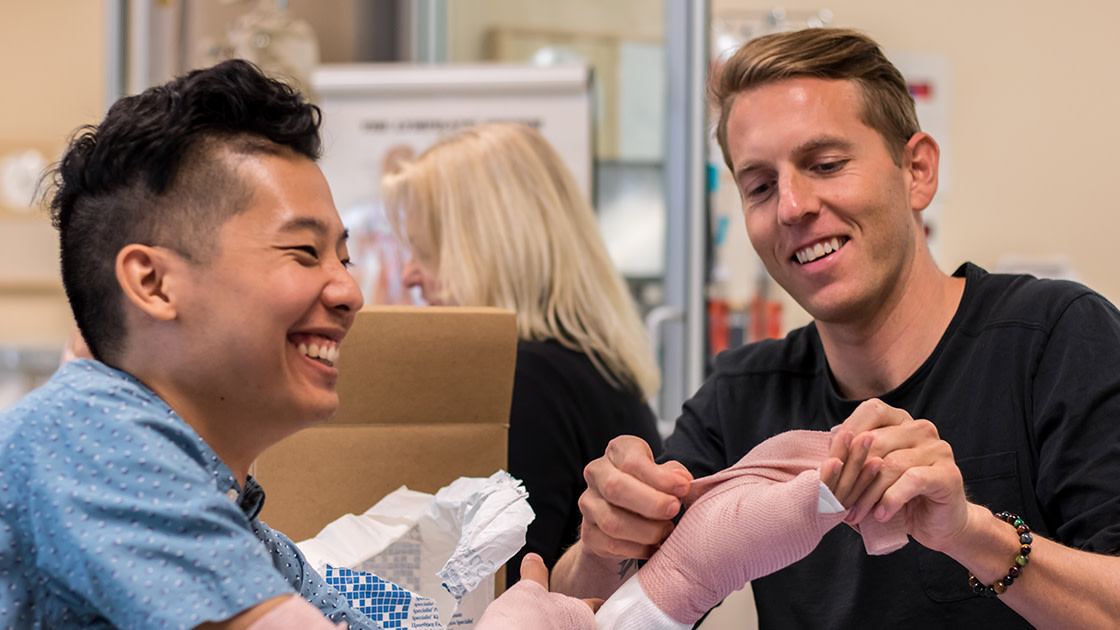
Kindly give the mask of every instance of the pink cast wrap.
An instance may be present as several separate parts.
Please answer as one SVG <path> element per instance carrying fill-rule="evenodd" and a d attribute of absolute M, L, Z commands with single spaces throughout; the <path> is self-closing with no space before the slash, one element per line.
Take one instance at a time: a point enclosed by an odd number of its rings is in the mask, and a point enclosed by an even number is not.
<path fill-rule="evenodd" d="M 297 595 L 293 595 L 283 603 L 273 609 L 250 625 L 246 630 L 347 630 L 349 624 L 341 623 L 336 625 L 326 618 L 322 612 Z"/>
<path fill-rule="evenodd" d="M 669 538 L 638 573 L 639 585 L 655 606 L 676 621 L 691 625 L 728 595 L 752 580 L 782 569 L 809 554 L 827 532 L 842 521 L 848 510 L 827 514 L 817 513 L 822 489 L 818 467 L 827 458 L 831 433 L 812 431 L 788 431 L 760 443 L 731 468 L 694 481 L 683 503 L 690 506 Z M 869 554 L 887 554 L 905 545 L 908 540 L 900 516 L 884 524 L 867 519 L 860 530 Z"/>
<path fill-rule="evenodd" d="M 475 630 L 595 630 L 595 616 L 590 607 L 581 600 L 555 593 L 551 593 L 538 583 L 523 578 L 489 605 L 475 627 Z"/>

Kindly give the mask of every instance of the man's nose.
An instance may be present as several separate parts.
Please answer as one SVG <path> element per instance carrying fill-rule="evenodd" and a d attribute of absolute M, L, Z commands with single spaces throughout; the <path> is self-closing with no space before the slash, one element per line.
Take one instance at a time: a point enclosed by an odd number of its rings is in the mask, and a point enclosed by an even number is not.
<path fill-rule="evenodd" d="M 340 262 L 331 270 L 332 276 L 323 293 L 323 297 L 330 307 L 348 311 L 352 313 L 360 310 L 364 303 L 364 299 L 357 281 L 346 267 Z"/>
<path fill-rule="evenodd" d="M 778 219 L 780 223 L 790 225 L 798 223 L 808 215 L 817 213 L 818 207 L 811 180 L 800 173 L 792 171 L 779 178 L 778 189 Z"/>

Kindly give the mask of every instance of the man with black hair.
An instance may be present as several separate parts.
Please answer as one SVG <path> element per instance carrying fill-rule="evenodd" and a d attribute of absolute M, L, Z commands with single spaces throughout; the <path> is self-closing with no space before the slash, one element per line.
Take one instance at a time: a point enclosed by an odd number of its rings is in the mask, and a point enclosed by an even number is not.
<path fill-rule="evenodd" d="M 348 270 L 347 235 L 315 159 L 320 155 L 319 110 L 284 84 L 266 77 L 251 64 L 234 59 L 116 102 L 100 125 L 79 130 L 55 172 L 52 215 L 60 234 L 63 283 L 77 323 L 94 359 L 67 362 L 49 382 L 0 415 L 0 626 L 11 628 L 333 628 L 342 621 L 353 629 L 378 627 L 312 570 L 291 540 L 258 520 L 264 492 L 248 474 L 251 462 L 271 444 L 336 412 L 339 347 L 363 301 Z M 586 617 L 591 609 L 557 594 L 553 610 L 572 609 Z"/>
<path fill-rule="evenodd" d="M 242 61 L 230 61 L 116 102 L 100 125 L 80 130 L 56 169 L 51 214 L 60 234 L 63 283 L 80 331 L 95 359 L 69 362 L 44 386 L 4 413 L 0 431 L 4 531 L 0 535 L 0 563 L 5 567 L 0 612 L 7 627 L 247 627 L 275 609 L 294 615 L 314 601 L 323 614 L 357 628 L 377 627 L 305 566 L 294 544 L 256 519 L 264 494 L 248 474 L 249 465 L 265 448 L 303 427 L 327 419 L 336 409 L 337 350 L 363 300 L 347 269 L 346 235 L 319 167 L 319 111 L 297 93 Z"/>

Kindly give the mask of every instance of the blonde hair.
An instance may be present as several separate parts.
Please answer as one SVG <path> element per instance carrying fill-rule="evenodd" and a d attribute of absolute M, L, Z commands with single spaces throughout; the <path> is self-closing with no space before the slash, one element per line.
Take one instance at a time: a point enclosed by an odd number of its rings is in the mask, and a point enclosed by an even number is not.
<path fill-rule="evenodd" d="M 896 164 L 901 165 L 904 148 L 912 136 L 920 131 L 914 100 L 902 74 L 887 58 L 875 41 L 858 31 L 836 28 L 809 28 L 803 30 L 766 35 L 748 41 L 732 55 L 709 85 L 709 97 L 721 109 L 716 135 L 727 166 L 732 167 L 727 141 L 727 127 L 731 109 L 738 94 L 759 86 L 795 77 L 811 77 L 829 80 L 852 80 L 858 88 L 862 97 L 861 120 L 882 136 Z"/>
<path fill-rule="evenodd" d="M 558 154 L 538 132 L 523 124 L 488 124 L 469 128 L 434 145 L 414 161 L 382 179 L 382 197 L 395 230 L 408 243 L 418 263 L 433 272 L 439 280 L 445 299 L 461 305 L 501 307 L 515 312 L 519 338 L 534 341 L 554 340 L 568 348 L 586 354 L 604 377 L 617 389 L 630 388 L 648 398 L 659 388 L 659 374 L 645 330 L 624 281 L 611 262 L 590 207 Z"/>

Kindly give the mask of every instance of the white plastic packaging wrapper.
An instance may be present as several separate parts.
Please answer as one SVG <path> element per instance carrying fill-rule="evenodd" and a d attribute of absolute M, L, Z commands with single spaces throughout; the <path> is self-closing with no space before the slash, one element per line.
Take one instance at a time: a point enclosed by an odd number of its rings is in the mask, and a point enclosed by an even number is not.
<path fill-rule="evenodd" d="M 460 478 L 433 495 L 412 491 L 403 486 L 360 515 L 348 514 L 327 525 L 316 537 L 297 543 L 311 565 L 349 598 L 353 605 L 384 626 L 406 630 L 470 630 L 494 597 L 496 571 L 525 544 L 526 530 L 534 515 L 521 482 L 502 470 L 487 478 Z"/>

